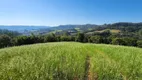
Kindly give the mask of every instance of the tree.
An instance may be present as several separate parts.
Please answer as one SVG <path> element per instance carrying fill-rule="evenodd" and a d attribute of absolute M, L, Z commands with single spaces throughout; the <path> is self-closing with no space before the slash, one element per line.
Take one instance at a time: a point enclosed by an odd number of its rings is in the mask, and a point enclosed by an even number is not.
<path fill-rule="evenodd" d="M 124 42 L 125 40 L 125 45 L 130 46 L 136 46 L 137 44 L 137 40 L 133 38 L 123 38 Z"/>
<path fill-rule="evenodd" d="M 137 41 L 137 46 L 141 48 L 142 48 L 142 40 L 138 40 L 140 41 Z"/>
<path fill-rule="evenodd" d="M 78 33 L 76 39 L 77 42 L 83 42 L 84 40 L 84 36 L 85 38 L 84 33 Z"/>
<path fill-rule="evenodd" d="M 119 38 L 116 38 L 112 40 L 112 44 L 119 45 L 125 45 L 125 41 L 123 39 Z"/>
<path fill-rule="evenodd" d="M 0 35 L 0 48 L 7 47 L 12 45 L 12 41 L 11 43 L 12 40 L 11 37 L 10 37 L 7 35 Z"/>
<path fill-rule="evenodd" d="M 54 35 L 56 34 L 51 33 L 53 34 L 49 34 L 45 36 L 44 37 L 44 42 L 56 42 L 57 40 L 56 36 Z"/>
<path fill-rule="evenodd" d="M 107 37 L 111 35 L 111 34 L 110 30 L 106 30 L 100 34 L 103 35 L 101 36 Z"/>
<path fill-rule="evenodd" d="M 91 36 L 90 38 L 91 42 L 96 43 L 102 43 L 103 42 L 103 38 L 102 37 L 97 35 L 98 36 Z"/>
<path fill-rule="evenodd" d="M 61 41 L 71 41 L 71 36 L 62 36 L 60 37 Z"/>
<path fill-rule="evenodd" d="M 14 39 L 15 43 L 15 45 L 20 45 L 33 44 L 34 42 L 30 36 L 19 36 Z"/>
<path fill-rule="evenodd" d="M 140 29 L 138 33 L 139 33 L 140 36 L 142 36 L 142 29 Z"/>
<path fill-rule="evenodd" d="M 85 35 L 84 38 L 83 42 L 86 42 L 84 43 L 89 42 L 89 40 L 90 36 Z"/>
<path fill-rule="evenodd" d="M 15 31 L 11 31 L 4 29 L 0 29 L 0 35 L 5 35 L 3 34 L 7 35 L 12 38 L 17 36 L 21 35 L 21 34 Z"/>
<path fill-rule="evenodd" d="M 41 36 L 34 36 L 33 35 L 29 36 L 29 37 L 31 41 L 31 42 L 36 43 L 43 43 L 44 41 L 44 40 L 43 36 L 39 35 Z"/>
<path fill-rule="evenodd" d="M 139 38 L 142 39 L 142 29 L 140 31 L 139 29 L 138 35 L 139 33 Z"/>

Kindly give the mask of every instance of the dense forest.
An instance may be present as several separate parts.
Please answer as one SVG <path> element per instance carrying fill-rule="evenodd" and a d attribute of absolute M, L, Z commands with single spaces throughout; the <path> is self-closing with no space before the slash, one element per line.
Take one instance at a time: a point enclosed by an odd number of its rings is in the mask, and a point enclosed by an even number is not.
<path fill-rule="evenodd" d="M 99 25 L 79 25 L 69 26 L 69 24 L 67 28 L 63 28 L 66 26 L 62 26 L 54 28 L 50 29 L 53 32 L 49 32 L 45 34 L 39 34 L 29 33 L 32 35 L 23 35 L 20 33 L 15 31 L 3 30 L 1 28 L 0 33 L 0 48 L 12 46 L 16 46 L 30 44 L 39 43 L 52 42 L 69 41 L 75 41 L 85 43 L 90 43 L 105 44 L 109 44 L 120 45 L 129 46 L 142 47 L 142 23 L 126 23 L 122 22 L 120 23 L 109 24 Z M 54 31 L 52 30 L 54 29 Z"/>

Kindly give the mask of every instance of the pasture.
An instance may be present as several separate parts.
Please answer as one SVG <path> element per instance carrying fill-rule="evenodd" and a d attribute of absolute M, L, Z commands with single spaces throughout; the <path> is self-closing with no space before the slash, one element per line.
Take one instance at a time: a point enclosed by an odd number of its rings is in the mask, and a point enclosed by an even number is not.
<path fill-rule="evenodd" d="M 53 43 L 47 43 L 30 45 L 20 46 L 8 48 L 0 49 L 0 80 L 142 80 L 142 49 L 140 48 L 111 45 L 99 44 L 82 43 L 72 42 L 57 42 Z"/>

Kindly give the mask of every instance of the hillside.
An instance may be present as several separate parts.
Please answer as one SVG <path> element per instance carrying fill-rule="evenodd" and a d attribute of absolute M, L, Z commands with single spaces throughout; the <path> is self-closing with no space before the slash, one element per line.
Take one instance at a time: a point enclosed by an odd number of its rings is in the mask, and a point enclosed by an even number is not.
<path fill-rule="evenodd" d="M 17 25 L 13 25 L 9 26 L 11 25 L 8 26 L 4 25 L 0 25 L 0 29 L 5 29 L 13 31 L 23 32 L 27 30 L 27 31 L 38 30 L 44 28 L 48 28 L 48 26 L 31 26 Z"/>
<path fill-rule="evenodd" d="M 115 33 L 120 32 L 120 33 L 125 35 L 127 36 L 134 35 L 132 36 L 137 36 L 138 32 L 142 30 L 142 23 L 138 23 L 122 22 L 117 22 L 119 23 L 107 24 L 97 25 L 93 24 L 89 24 L 75 25 L 67 25 L 51 26 L 23 26 L 25 25 L 21 26 L 23 25 L 17 26 L 19 25 L 8 26 L 0 25 L 0 29 L 5 29 L 13 31 L 17 31 L 24 34 L 25 35 L 30 35 L 31 33 L 45 35 L 45 34 L 54 33 L 60 35 L 61 35 L 67 32 L 67 33 L 71 35 L 73 34 L 77 34 L 78 32 L 85 33 L 89 33 L 93 34 L 95 32 L 107 30 L 109 30 Z"/>
<path fill-rule="evenodd" d="M 100 44 L 81 43 L 71 42 L 58 42 L 54 43 L 36 44 L 32 45 L 15 47 L 0 49 L 0 79 L 3 80 L 55 80 L 82 80 L 86 79 L 91 80 L 141 80 L 142 78 L 142 50 L 141 48 L 129 47 L 119 46 Z"/>
<path fill-rule="evenodd" d="M 97 26 L 98 25 L 90 24 L 87 24 L 83 25 L 66 25 L 52 26 L 32 26 L 18 25 L 8 25 L 10 26 L 4 25 L 0 25 L 0 29 L 4 29 L 13 31 L 17 31 L 24 34 L 30 34 L 31 32 L 37 34 L 46 34 L 54 31 L 55 32 L 57 30 L 67 30 L 67 31 L 72 29 L 76 29 L 77 28 L 83 31 L 88 31 L 89 28 L 91 28 L 91 29 Z"/>

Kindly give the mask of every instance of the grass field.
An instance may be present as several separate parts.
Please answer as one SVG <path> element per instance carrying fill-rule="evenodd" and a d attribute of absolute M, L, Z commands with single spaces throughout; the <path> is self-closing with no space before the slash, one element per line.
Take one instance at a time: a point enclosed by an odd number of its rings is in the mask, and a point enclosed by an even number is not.
<path fill-rule="evenodd" d="M 0 80 L 142 80 L 142 49 L 140 48 L 131 47 L 117 46 L 112 45 L 96 44 L 81 43 L 71 42 L 59 42 L 55 43 L 37 44 L 32 45 L 16 47 L 1 49 L 0 50 Z"/>
<path fill-rule="evenodd" d="M 112 29 L 106 29 L 97 31 L 87 32 L 87 34 L 94 34 L 94 32 L 101 33 L 102 33 L 107 30 L 108 30 L 112 33 L 120 33 L 121 31 L 120 30 Z"/>
<path fill-rule="evenodd" d="M 98 31 L 94 31 L 97 32 L 102 33 L 103 32 L 107 30 L 108 30 L 112 33 L 117 33 L 122 32 L 120 30 L 112 29 L 106 29 L 104 30 Z"/>

